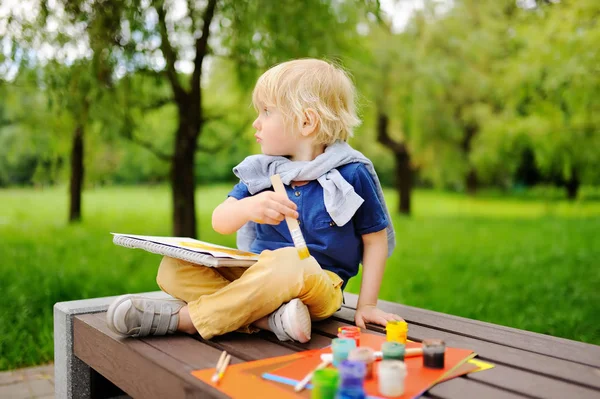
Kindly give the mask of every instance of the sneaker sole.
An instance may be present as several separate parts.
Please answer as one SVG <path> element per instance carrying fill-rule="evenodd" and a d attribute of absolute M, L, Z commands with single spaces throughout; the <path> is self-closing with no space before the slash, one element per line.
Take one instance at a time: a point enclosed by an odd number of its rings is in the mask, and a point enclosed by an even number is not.
<path fill-rule="evenodd" d="M 305 343 L 309 341 L 311 337 L 311 322 L 310 315 L 306 306 L 300 299 L 296 298 L 289 302 L 293 305 L 290 313 L 287 313 L 287 320 L 293 331 L 295 336 L 294 338 L 300 342 Z"/>

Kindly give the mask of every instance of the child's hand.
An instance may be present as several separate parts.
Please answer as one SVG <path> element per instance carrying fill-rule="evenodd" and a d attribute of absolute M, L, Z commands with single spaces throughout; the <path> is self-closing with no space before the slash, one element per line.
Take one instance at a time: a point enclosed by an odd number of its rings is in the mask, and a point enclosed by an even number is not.
<path fill-rule="evenodd" d="M 250 220 L 262 224 L 278 225 L 287 216 L 297 219 L 299 215 L 296 211 L 297 207 L 295 203 L 285 196 L 271 191 L 266 191 L 249 198 L 249 204 Z"/>
<path fill-rule="evenodd" d="M 386 326 L 387 322 L 391 320 L 403 320 L 401 317 L 395 314 L 385 312 L 372 305 L 365 305 L 356 309 L 355 316 L 355 325 L 361 328 L 366 328 L 366 323 L 378 324 L 382 326 Z"/>

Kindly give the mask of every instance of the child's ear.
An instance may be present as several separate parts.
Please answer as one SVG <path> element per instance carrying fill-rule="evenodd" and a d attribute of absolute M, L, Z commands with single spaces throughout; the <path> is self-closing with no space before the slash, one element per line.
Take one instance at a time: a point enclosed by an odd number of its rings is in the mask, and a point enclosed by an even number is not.
<path fill-rule="evenodd" d="M 304 113 L 304 120 L 302 128 L 302 136 L 308 136 L 314 133 L 318 126 L 320 118 L 316 111 L 311 108 L 307 108 Z"/>

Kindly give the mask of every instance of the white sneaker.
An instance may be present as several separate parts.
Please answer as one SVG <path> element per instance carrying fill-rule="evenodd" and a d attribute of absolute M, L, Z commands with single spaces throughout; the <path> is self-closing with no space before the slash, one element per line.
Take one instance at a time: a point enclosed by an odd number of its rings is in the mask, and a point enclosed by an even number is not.
<path fill-rule="evenodd" d="M 276 335 L 280 341 L 284 341 L 293 340 L 301 343 L 305 343 L 309 341 L 311 337 L 311 320 L 308 308 L 304 305 L 300 299 L 296 298 L 280 307 L 268 317 L 268 323 L 270 328 Z"/>
<path fill-rule="evenodd" d="M 117 297 L 109 307 L 107 313 L 107 325 L 114 333 L 136 337 L 141 337 L 149 335 L 160 335 L 171 334 L 176 331 L 179 319 L 179 311 L 186 303 L 177 299 L 160 299 L 128 294 Z"/>

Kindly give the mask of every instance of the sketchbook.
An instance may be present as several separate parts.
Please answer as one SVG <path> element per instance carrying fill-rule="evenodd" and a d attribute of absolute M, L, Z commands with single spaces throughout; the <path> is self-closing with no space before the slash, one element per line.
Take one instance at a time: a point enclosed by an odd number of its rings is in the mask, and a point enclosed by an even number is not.
<path fill-rule="evenodd" d="M 253 253 L 243 251 L 190 238 L 181 237 L 146 236 L 115 233 L 111 233 L 113 236 L 113 242 L 117 245 L 129 248 L 137 248 L 153 253 L 171 257 L 187 261 L 195 264 L 213 267 L 248 267 L 255 263 L 258 259 L 258 255 Z"/>

